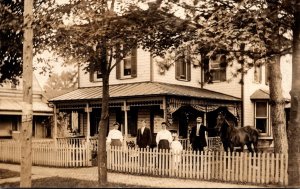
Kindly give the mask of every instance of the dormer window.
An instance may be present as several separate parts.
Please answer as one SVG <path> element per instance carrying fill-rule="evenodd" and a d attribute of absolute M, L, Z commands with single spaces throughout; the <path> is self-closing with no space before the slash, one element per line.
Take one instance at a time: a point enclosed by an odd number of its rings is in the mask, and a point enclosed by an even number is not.
<path fill-rule="evenodd" d="M 182 52 L 177 52 L 175 62 L 176 65 L 175 70 L 176 78 L 177 80 L 186 81 L 190 81 L 191 79 L 191 64 L 189 55 L 187 50 Z"/>
<path fill-rule="evenodd" d="M 209 67 L 213 82 L 219 82 L 226 81 L 226 66 L 227 68 L 226 56 L 224 55 L 217 55 L 217 56 L 211 59 L 210 58 L 210 62 Z"/>
<path fill-rule="evenodd" d="M 137 76 L 137 49 L 132 49 L 130 53 L 118 64 L 117 63 L 116 70 L 117 74 L 116 72 L 117 79 L 122 79 L 133 78 Z"/>

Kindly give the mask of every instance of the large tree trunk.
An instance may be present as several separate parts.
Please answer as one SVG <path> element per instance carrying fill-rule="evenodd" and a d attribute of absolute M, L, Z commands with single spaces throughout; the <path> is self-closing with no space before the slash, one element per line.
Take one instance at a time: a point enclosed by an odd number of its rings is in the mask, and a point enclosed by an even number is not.
<path fill-rule="evenodd" d="M 32 48 L 33 50 L 33 31 L 31 25 L 32 21 L 33 1 L 31 0 L 24 0 L 24 25 L 26 26 L 24 30 L 23 55 L 23 104 L 22 115 L 21 138 L 21 160 L 20 183 L 20 187 L 23 188 L 25 187 L 30 188 L 31 186 L 31 178 L 32 158 L 31 154 L 32 150 L 32 120 L 33 116 L 32 109 L 32 82 L 33 66 L 32 68 L 33 53 Z"/>
<path fill-rule="evenodd" d="M 284 108 L 285 106 L 285 101 L 282 92 L 282 78 L 280 68 L 280 58 L 281 57 L 277 56 L 273 58 L 272 58 L 268 65 L 269 67 L 270 74 L 271 76 L 269 82 L 270 94 L 271 116 L 271 121 L 273 134 L 274 144 L 274 151 L 277 153 L 288 153 L 288 144 L 286 130 L 286 121 Z"/>
<path fill-rule="evenodd" d="M 290 119 L 290 123 L 288 127 L 288 142 L 289 146 L 288 157 L 288 181 L 290 186 L 300 186 L 300 4 L 296 7 L 296 11 L 294 14 L 295 24 L 293 30 L 293 46 L 292 69 L 292 89 L 290 93 L 291 95 L 291 104 Z"/>
<path fill-rule="evenodd" d="M 107 127 L 109 119 L 109 80 L 107 76 L 103 78 L 102 101 L 101 118 L 99 125 L 98 144 L 98 178 L 99 186 L 103 185 L 102 186 L 107 184 L 107 162 L 106 143 L 106 139 Z"/>

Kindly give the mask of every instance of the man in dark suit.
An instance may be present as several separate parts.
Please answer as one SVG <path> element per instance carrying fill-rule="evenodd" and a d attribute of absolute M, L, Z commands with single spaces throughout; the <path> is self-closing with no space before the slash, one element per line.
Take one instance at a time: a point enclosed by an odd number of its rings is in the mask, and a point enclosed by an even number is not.
<path fill-rule="evenodd" d="M 207 146 L 207 142 L 205 136 L 205 131 L 206 131 L 210 130 L 205 126 L 204 126 L 203 122 L 202 117 L 197 117 L 196 121 L 197 123 L 197 125 L 192 127 L 190 137 L 190 142 L 192 146 L 193 151 L 197 151 L 199 150 L 200 152 L 204 150 L 204 146 L 205 148 Z"/>
<path fill-rule="evenodd" d="M 151 142 L 152 138 L 152 133 L 151 135 L 150 127 L 149 129 L 146 125 L 146 121 L 144 120 L 142 120 L 142 127 L 138 129 L 137 138 L 137 144 L 139 148 L 143 148 L 150 147 Z"/>

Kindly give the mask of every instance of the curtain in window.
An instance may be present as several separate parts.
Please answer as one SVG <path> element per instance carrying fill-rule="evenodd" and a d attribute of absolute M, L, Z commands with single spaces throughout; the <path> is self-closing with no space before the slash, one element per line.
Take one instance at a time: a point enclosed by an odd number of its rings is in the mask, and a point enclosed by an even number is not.
<path fill-rule="evenodd" d="M 75 131 L 73 130 L 78 131 L 78 112 L 74 111 L 73 110 L 71 115 L 72 123 L 71 121 L 72 126 L 72 130 Z"/>

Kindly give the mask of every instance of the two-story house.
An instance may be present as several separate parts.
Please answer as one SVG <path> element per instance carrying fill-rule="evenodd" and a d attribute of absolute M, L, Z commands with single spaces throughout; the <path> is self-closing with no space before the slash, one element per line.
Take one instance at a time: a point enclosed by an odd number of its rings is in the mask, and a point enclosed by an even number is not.
<path fill-rule="evenodd" d="M 22 108 L 23 96 L 22 79 L 20 79 L 20 84 L 16 85 L 8 81 L 1 84 L 0 91 L 0 138 L 5 138 L 12 139 L 10 138 L 18 139 L 21 130 L 22 112 L 23 106 Z M 33 78 L 33 101 L 32 105 L 33 117 L 32 133 L 34 138 L 51 138 L 51 121 L 53 113 L 53 108 L 49 107 L 48 103 L 44 96 L 37 80 L 35 76 Z"/>
<path fill-rule="evenodd" d="M 243 114 L 244 125 L 253 125 L 258 127 L 263 130 L 267 137 L 271 137 L 270 126 L 269 108 L 267 100 L 268 96 L 265 90 L 269 87 L 265 84 L 264 77 L 264 66 L 251 69 L 244 77 L 245 82 L 243 88 L 239 82 L 241 76 L 233 77 L 230 82 L 226 81 L 231 77 L 231 68 L 223 66 L 225 56 L 220 56 L 213 60 L 208 60 L 205 66 L 201 67 L 199 63 L 192 63 L 184 59 L 176 59 L 175 63 L 169 65 L 167 70 L 163 69 L 158 59 L 151 58 L 150 53 L 139 49 L 135 49 L 110 73 L 110 101 L 109 105 L 110 109 L 108 129 L 116 121 L 122 124 L 121 129 L 126 138 L 134 138 L 137 133 L 137 129 L 142 126 L 140 121 L 146 119 L 154 136 L 160 129 L 160 124 L 163 120 L 171 124 L 168 129 L 179 134 L 180 138 L 188 138 L 190 129 L 195 122 L 197 116 L 202 116 L 205 122 L 208 127 L 214 127 L 216 122 L 217 113 L 220 111 L 226 111 L 228 116 L 239 125 L 241 125 L 241 117 Z M 101 107 L 102 84 L 101 73 L 97 72 L 85 73 L 82 68 L 79 68 L 79 88 L 71 92 L 49 100 L 54 106 L 55 112 L 66 112 L 69 116 L 69 126 L 71 130 L 76 130 L 78 136 L 82 136 L 88 138 L 96 135 L 98 131 L 98 123 L 100 119 Z M 211 72 L 210 77 L 206 77 L 207 69 Z M 215 133 L 209 133 L 208 137 L 217 135 Z"/>

